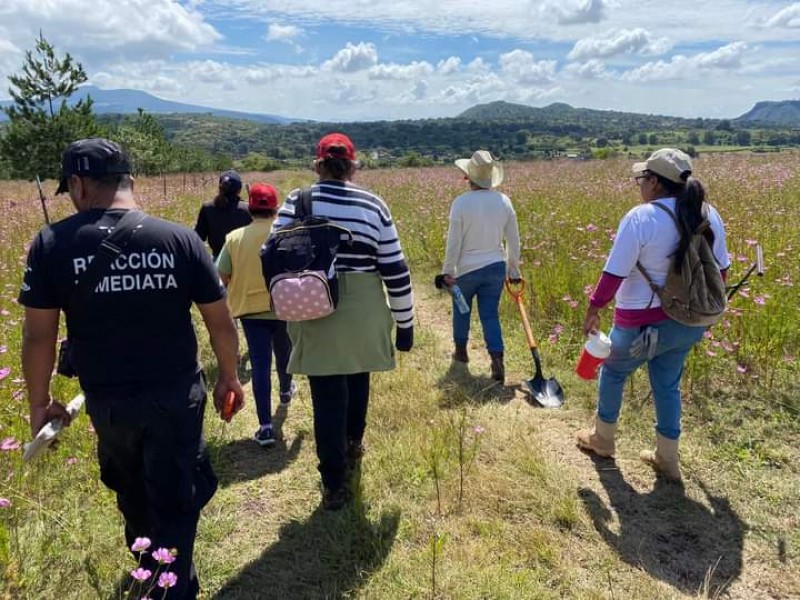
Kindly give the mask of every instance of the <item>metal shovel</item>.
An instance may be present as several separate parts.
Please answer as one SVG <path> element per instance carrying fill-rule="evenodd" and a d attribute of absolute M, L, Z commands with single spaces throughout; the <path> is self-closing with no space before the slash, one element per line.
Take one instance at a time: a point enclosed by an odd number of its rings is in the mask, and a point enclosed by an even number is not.
<path fill-rule="evenodd" d="M 561 386 L 554 377 L 545 379 L 542 374 L 541 363 L 537 345 L 532 333 L 526 310 L 523 303 L 522 296 L 526 281 L 520 280 L 519 284 L 512 283 L 510 280 L 506 280 L 506 289 L 517 305 L 521 316 L 528 344 L 532 353 L 535 366 L 534 378 L 522 382 L 524 389 L 536 403 L 545 408 L 560 408 L 564 401 L 564 394 Z M 518 288 L 513 287 L 518 284 Z"/>

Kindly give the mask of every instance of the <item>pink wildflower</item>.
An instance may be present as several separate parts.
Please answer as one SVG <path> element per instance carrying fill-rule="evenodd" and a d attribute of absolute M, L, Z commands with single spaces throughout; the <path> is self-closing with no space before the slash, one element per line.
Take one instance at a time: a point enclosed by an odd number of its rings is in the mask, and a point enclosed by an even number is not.
<path fill-rule="evenodd" d="M 152 542 L 149 538 L 145 537 L 137 537 L 131 547 L 131 552 L 143 552 L 149 548 Z"/>
<path fill-rule="evenodd" d="M 764 296 L 756 296 L 753 300 L 755 304 L 760 305 L 762 306 L 766 304 L 766 301 Z"/>
<path fill-rule="evenodd" d="M 166 548 L 161 547 L 157 549 L 151 554 L 154 560 L 161 564 L 169 564 L 174 562 L 175 558 L 171 552 Z"/>
<path fill-rule="evenodd" d="M 0 442 L 0 450 L 5 451 L 12 451 L 17 450 L 21 447 L 20 442 L 13 437 L 7 437 Z"/>
<path fill-rule="evenodd" d="M 11 506 L 11 502 L 10 500 L 6 498 L 0 497 L 0 508 L 7 508 Z"/>
<path fill-rule="evenodd" d="M 152 572 L 150 570 L 146 569 L 140 567 L 130 572 L 130 575 L 136 580 L 142 582 L 148 580 L 152 576 Z"/>
<path fill-rule="evenodd" d="M 737 364 L 736 369 L 739 373 L 743 374 L 747 372 L 747 368 L 743 365 L 739 364 Z"/>
<path fill-rule="evenodd" d="M 9 375 L 11 371 L 11 367 L 4 367 L 0 369 L 0 380 L 4 379 Z"/>
<path fill-rule="evenodd" d="M 584 295 L 588 297 L 592 295 L 594 290 L 594 285 L 590 284 L 588 284 L 583 288 Z"/>
<path fill-rule="evenodd" d="M 479 435 L 485 432 L 485 430 L 482 426 L 478 425 L 476 425 L 473 429 L 474 433 L 477 435 Z"/>
<path fill-rule="evenodd" d="M 588 223 L 590 224 L 587 224 L 585 230 L 588 232 L 593 232 L 598 230 L 598 227 L 592 223 Z"/>
<path fill-rule="evenodd" d="M 706 354 L 711 357 L 713 357 L 717 356 L 717 353 L 709 349 L 710 350 L 706 350 Z"/>
<path fill-rule="evenodd" d="M 177 574 L 170 572 L 165 572 L 160 575 L 158 581 L 158 586 L 165 589 L 170 588 L 176 585 L 177 581 Z"/>
<path fill-rule="evenodd" d="M 748 239 L 744 242 L 749 246 L 754 246 L 758 244 L 758 241 L 756 240 Z"/>
<path fill-rule="evenodd" d="M 78 463 L 78 459 L 75 457 L 70 457 L 66 459 L 65 463 L 68 465 L 74 465 Z"/>

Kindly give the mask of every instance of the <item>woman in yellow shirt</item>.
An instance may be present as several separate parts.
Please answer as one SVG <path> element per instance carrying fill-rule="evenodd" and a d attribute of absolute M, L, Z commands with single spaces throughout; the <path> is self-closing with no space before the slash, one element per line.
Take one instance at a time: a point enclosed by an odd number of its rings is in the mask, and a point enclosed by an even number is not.
<path fill-rule="evenodd" d="M 252 385 L 260 427 L 253 437 L 262 447 L 275 444 L 271 418 L 271 381 L 270 376 L 272 356 L 274 350 L 280 389 L 280 403 L 284 406 L 289 404 L 297 388 L 291 376 L 286 370 L 291 350 L 291 342 L 287 333 L 285 321 L 279 321 L 271 310 L 270 297 L 263 278 L 259 253 L 260 247 L 269 235 L 278 208 L 278 198 L 276 188 L 264 183 L 257 183 L 250 186 L 248 208 L 253 219 L 252 223 L 229 233 L 217 261 L 217 266 L 221 279 L 228 289 L 228 300 L 233 316 L 241 320 L 247 343 L 252 370 Z"/>

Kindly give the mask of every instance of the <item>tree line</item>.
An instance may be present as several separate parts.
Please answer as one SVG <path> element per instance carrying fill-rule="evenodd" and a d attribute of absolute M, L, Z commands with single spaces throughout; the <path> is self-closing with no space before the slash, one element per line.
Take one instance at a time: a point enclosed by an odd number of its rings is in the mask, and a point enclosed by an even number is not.
<path fill-rule="evenodd" d="M 581 109 L 558 103 L 540 109 L 498 102 L 473 107 L 456 118 L 346 123 L 303 122 L 288 124 L 266 124 L 199 114 L 151 115 L 140 109 L 136 115 L 93 115 L 91 97 L 70 106 L 66 101 L 88 78 L 83 68 L 69 53 L 60 58 L 40 33 L 33 50 L 27 52 L 20 74 L 9 76 L 12 105 L 4 110 L 10 119 L 0 137 L 0 178 L 58 178 L 61 152 L 74 139 L 104 135 L 122 144 L 130 154 L 136 174 L 152 175 L 166 172 L 222 170 L 235 166 L 244 170 L 262 171 L 307 165 L 317 139 L 332 130 L 343 129 L 354 140 L 364 166 L 420 166 L 449 162 L 484 147 L 503 159 L 549 158 L 563 156 L 590 158 L 645 154 L 657 146 L 678 146 L 691 154 L 720 147 L 765 150 L 800 145 L 800 128 L 750 128 L 729 120 L 693 119 Z"/>

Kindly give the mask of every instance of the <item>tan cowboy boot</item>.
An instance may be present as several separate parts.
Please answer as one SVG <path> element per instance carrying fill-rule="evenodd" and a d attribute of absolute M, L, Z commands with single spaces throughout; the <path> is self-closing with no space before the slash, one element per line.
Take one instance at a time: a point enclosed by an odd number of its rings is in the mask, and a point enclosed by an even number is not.
<path fill-rule="evenodd" d="M 640 460 L 649 465 L 660 475 L 669 481 L 681 483 L 682 479 L 679 462 L 679 440 L 671 440 L 657 433 L 656 446 L 655 451 L 649 450 L 642 451 L 640 454 Z"/>
<path fill-rule="evenodd" d="M 615 454 L 615 436 L 617 428 L 617 423 L 610 424 L 603 421 L 595 415 L 594 426 L 590 429 L 579 430 L 576 434 L 576 442 L 579 448 L 593 452 L 601 457 L 613 457 Z"/>

